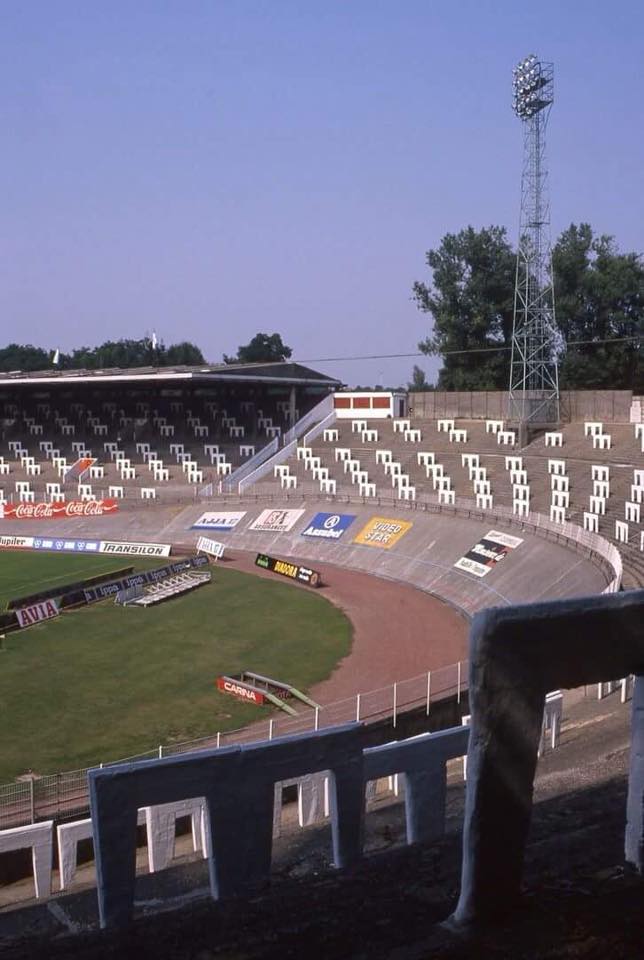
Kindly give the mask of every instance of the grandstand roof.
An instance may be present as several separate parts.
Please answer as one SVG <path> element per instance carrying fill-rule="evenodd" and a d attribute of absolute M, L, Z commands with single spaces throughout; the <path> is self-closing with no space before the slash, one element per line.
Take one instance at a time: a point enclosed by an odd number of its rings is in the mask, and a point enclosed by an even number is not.
<path fill-rule="evenodd" d="M 28 372 L 18 370 L 0 374 L 0 386 L 59 384 L 86 382 L 113 382 L 117 381 L 144 382 L 181 381 L 199 383 L 206 383 L 218 381 L 294 385 L 316 385 L 336 389 L 342 386 L 342 382 L 334 378 L 297 363 L 283 362 L 255 364 L 204 364 L 196 366 L 144 367 L 124 369 L 118 368 L 101 369 L 47 370 Z"/>

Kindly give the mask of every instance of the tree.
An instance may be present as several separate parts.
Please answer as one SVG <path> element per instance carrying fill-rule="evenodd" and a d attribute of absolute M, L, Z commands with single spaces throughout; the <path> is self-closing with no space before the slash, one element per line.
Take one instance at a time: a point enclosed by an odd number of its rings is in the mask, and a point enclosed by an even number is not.
<path fill-rule="evenodd" d="M 53 354 L 33 345 L 21 345 L 14 343 L 0 349 L 0 371 L 5 372 L 22 370 L 26 372 L 47 369 L 52 363 Z"/>
<path fill-rule="evenodd" d="M 412 374 L 412 382 L 408 383 L 407 388 L 409 392 L 420 392 L 432 390 L 434 389 L 432 384 L 428 383 L 425 372 L 420 366 L 414 364 Z"/>
<path fill-rule="evenodd" d="M 206 362 L 200 349 L 195 345 L 186 341 L 184 341 L 168 347 L 163 357 L 163 365 L 180 365 L 193 366 L 203 364 Z"/>
<path fill-rule="evenodd" d="M 432 334 L 418 345 L 423 354 L 443 356 L 443 363 L 438 380 L 438 389 L 462 390 L 504 389 L 508 386 L 509 352 L 491 349 L 511 345 L 513 310 L 513 295 L 516 260 L 515 254 L 507 240 L 505 229 L 493 226 L 477 231 L 470 226 L 456 234 L 446 234 L 437 250 L 429 250 L 425 259 L 432 272 L 432 286 L 417 281 L 412 288 L 418 308 L 434 317 Z"/>
<path fill-rule="evenodd" d="M 253 339 L 245 346 L 239 346 L 236 357 L 231 357 L 224 354 L 223 358 L 225 363 L 229 364 L 242 363 L 264 363 L 285 361 L 292 356 L 292 349 L 284 344 L 280 335 L 276 333 L 270 335 L 263 333 L 257 333 Z"/>
<path fill-rule="evenodd" d="M 644 366 L 641 343 L 626 338 L 642 337 L 644 333 L 644 265 L 640 256 L 634 253 L 621 254 L 613 238 L 605 235 L 595 237 L 589 224 L 583 223 L 579 225 L 572 224 L 563 232 L 553 250 L 557 326 L 568 344 L 560 362 L 560 386 L 565 389 L 631 389 L 636 393 L 644 393 Z"/>

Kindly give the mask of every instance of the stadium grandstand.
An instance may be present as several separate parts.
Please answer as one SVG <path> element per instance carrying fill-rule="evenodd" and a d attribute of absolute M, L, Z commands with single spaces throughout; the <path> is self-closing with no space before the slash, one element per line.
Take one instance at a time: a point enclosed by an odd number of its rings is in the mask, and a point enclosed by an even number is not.
<path fill-rule="evenodd" d="M 383 581 L 412 587 L 455 610 L 467 624 L 492 608 L 512 613 L 519 604 L 556 601 L 574 606 L 576 598 L 608 594 L 644 584 L 644 428 L 641 399 L 626 393 L 583 392 L 567 397 L 567 417 L 551 429 L 526 432 L 508 418 L 504 394 L 406 394 L 389 391 L 346 391 L 338 381 L 296 363 L 12 374 L 0 377 L 2 546 L 28 550 L 28 539 L 119 539 L 126 543 L 164 542 L 177 555 L 194 552 L 201 536 L 216 536 L 225 555 L 249 563 L 258 551 L 321 570 L 359 572 L 372 578 L 374 597 Z M 400 789 L 406 814 L 403 842 L 445 842 L 447 783 L 462 790 L 469 704 L 467 665 L 459 654 L 447 655 L 440 668 L 414 677 L 379 674 L 384 698 L 370 701 L 359 674 L 341 704 L 323 702 L 299 721 L 282 717 L 233 737 L 186 746 L 181 755 L 81 772 L 84 794 L 71 805 L 57 776 L 57 799 L 38 807 L 29 785 L 31 814 L 0 833 L 0 852 L 32 849 L 36 900 L 57 905 L 48 933 L 87 927 L 73 894 L 77 844 L 93 835 L 95 847 L 100 923 L 114 928 L 145 912 L 134 900 L 134 853 L 137 822 L 146 828 L 150 877 L 145 899 L 164 901 L 154 874 L 172 865 L 175 821 L 188 816 L 192 824 L 191 864 L 209 860 L 208 888 L 218 899 L 246 899 L 267 881 L 273 845 L 289 832 L 282 804 L 291 788 L 298 797 L 296 823 L 333 831 L 333 865 L 353 868 L 362 858 L 365 801 L 372 812 L 378 783 L 394 805 Z M 562 723 L 598 723 L 585 697 L 562 708 L 561 690 L 551 690 L 542 725 L 539 719 L 540 751 L 552 766 Z M 633 666 L 592 677 L 602 696 L 618 681 L 625 701 L 631 696 Z M 394 637 L 372 657 L 375 672 L 397 661 Z M 209 762 L 229 785 L 228 800 L 201 775 Z M 192 883 L 188 872 L 170 883 L 169 903 L 186 905 L 179 891 Z M 20 895 L 6 907 L 14 931 L 22 932 Z M 52 893 L 52 849 L 56 836 L 59 892 Z M 243 782 L 225 764 L 239 763 Z M 438 778 L 431 786 L 420 766 Z M 237 839 L 246 836 L 242 859 Z M 19 807 L 17 784 L 11 810 Z M 92 905 L 90 925 L 99 919 Z"/>

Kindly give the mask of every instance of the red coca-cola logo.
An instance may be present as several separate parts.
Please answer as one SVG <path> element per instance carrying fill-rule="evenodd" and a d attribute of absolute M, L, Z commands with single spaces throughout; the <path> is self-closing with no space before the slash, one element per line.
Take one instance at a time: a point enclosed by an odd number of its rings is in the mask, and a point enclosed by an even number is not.
<path fill-rule="evenodd" d="M 89 501 L 73 500 L 66 502 L 4 504 L 2 515 L 5 519 L 40 519 L 73 518 L 100 516 L 115 512 L 118 508 L 118 501 L 111 499 Z"/>

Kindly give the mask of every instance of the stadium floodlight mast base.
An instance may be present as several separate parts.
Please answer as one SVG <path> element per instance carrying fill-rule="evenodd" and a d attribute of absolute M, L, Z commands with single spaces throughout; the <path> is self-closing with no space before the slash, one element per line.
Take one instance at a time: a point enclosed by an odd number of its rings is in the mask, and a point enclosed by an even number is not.
<path fill-rule="evenodd" d="M 547 187 L 547 170 L 545 160 L 545 134 L 549 113 L 554 97 L 554 64 L 540 61 L 532 53 L 513 69 L 514 111 L 523 124 L 524 146 L 521 194 L 521 209 L 515 287 L 509 399 L 509 417 L 526 424 L 559 422 L 558 348 L 559 340 L 556 329 L 550 236 L 550 212 Z"/>

